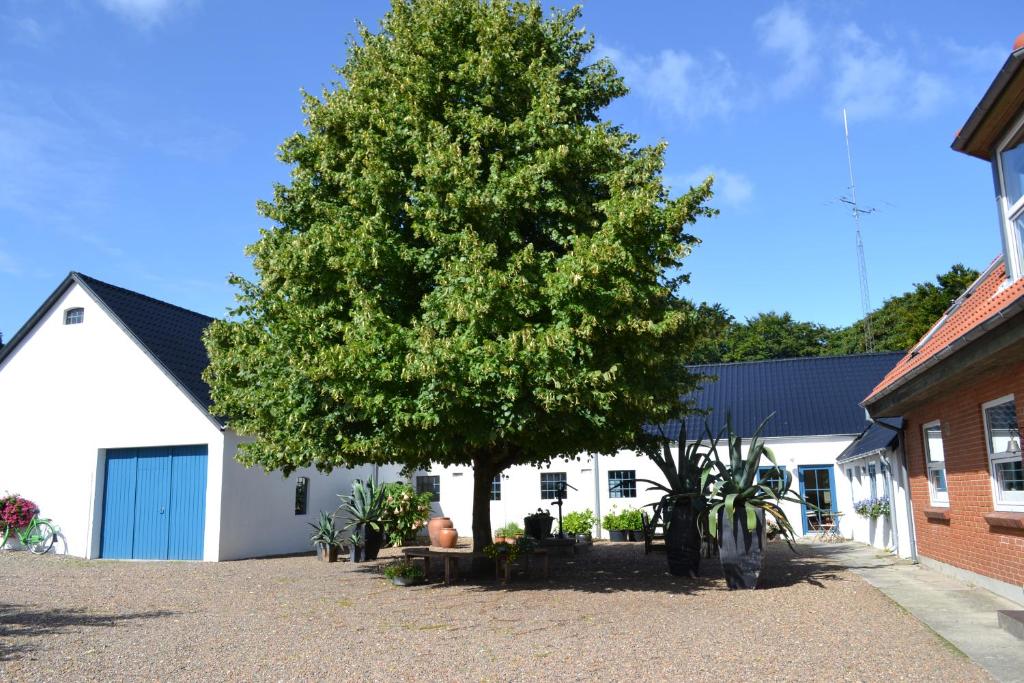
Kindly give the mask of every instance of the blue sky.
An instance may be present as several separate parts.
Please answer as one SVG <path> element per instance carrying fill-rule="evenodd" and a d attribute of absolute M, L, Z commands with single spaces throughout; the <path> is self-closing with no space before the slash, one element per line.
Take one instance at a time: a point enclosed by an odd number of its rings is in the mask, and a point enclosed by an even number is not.
<path fill-rule="evenodd" d="M 838 197 L 849 194 L 841 109 L 848 107 L 859 200 L 878 211 L 862 220 L 873 304 L 960 262 L 982 269 L 999 249 L 990 172 L 983 162 L 952 152 L 948 146 L 1024 29 L 1024 6 L 1017 0 L 985 2 L 985 12 L 969 12 L 958 2 L 814 2 L 700 3 L 666 1 L 637 3 L 585 2 L 583 23 L 596 37 L 599 53 L 613 57 L 633 91 L 606 111 L 607 117 L 640 134 L 644 142 L 668 141 L 666 177 L 678 189 L 711 171 L 718 177 L 718 217 L 695 226 L 702 243 L 687 262 L 693 278 L 688 297 L 722 303 L 740 319 L 766 310 L 791 311 L 797 318 L 837 325 L 859 318 L 860 308 L 852 220 Z M 299 88 L 317 91 L 332 81 L 357 18 L 375 27 L 387 3 L 310 0 L 295 3 L 192 0 L 6 0 L 0 7 L 0 330 L 9 338 L 71 269 L 213 315 L 221 315 L 233 300 L 226 274 L 251 272 L 242 250 L 265 224 L 254 207 L 289 171 L 274 158 L 277 144 L 301 126 Z"/>

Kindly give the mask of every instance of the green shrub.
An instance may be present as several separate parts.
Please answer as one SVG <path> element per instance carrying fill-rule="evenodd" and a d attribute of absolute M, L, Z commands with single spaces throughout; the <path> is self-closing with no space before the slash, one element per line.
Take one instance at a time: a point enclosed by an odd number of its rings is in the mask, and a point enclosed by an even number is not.
<path fill-rule="evenodd" d="M 510 538 L 522 535 L 524 532 L 521 526 L 514 522 L 508 522 L 505 526 L 501 527 L 495 531 L 495 535 Z"/>
<path fill-rule="evenodd" d="M 589 508 L 582 511 L 578 511 L 570 512 L 564 516 L 562 524 L 562 531 L 569 534 L 575 535 L 591 533 L 596 520 L 593 513 Z"/>
<path fill-rule="evenodd" d="M 409 560 L 399 560 L 388 565 L 384 568 L 383 573 L 387 578 L 392 579 L 400 577 L 408 579 L 421 580 L 425 576 L 423 568 L 418 564 L 413 563 Z"/>
<path fill-rule="evenodd" d="M 383 485 L 383 509 L 380 522 L 389 544 L 398 546 L 413 540 L 429 519 L 431 512 L 431 493 L 417 494 L 413 487 L 405 483 L 395 482 Z"/>
<path fill-rule="evenodd" d="M 631 530 L 636 531 L 643 529 L 642 518 L 642 514 L 639 509 L 631 508 L 627 508 L 620 513 L 619 520 L 622 530 Z"/>

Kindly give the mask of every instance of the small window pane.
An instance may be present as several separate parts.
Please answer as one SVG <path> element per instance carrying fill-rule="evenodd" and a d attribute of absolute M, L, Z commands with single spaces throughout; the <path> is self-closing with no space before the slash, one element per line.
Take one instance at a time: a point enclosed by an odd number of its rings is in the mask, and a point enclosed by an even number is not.
<path fill-rule="evenodd" d="M 295 500 L 295 515 L 303 515 L 307 514 L 309 483 L 308 477 L 299 477 L 296 479 Z"/>
<path fill-rule="evenodd" d="M 440 499 L 440 475 L 420 475 L 416 477 L 416 487 L 417 493 L 431 493 L 431 502 L 438 502 Z"/>
<path fill-rule="evenodd" d="M 1003 177 L 1003 184 L 1008 204 L 1012 207 L 1024 194 L 1024 129 L 1008 144 L 1008 148 L 1000 154 Z"/>
<path fill-rule="evenodd" d="M 995 466 L 998 486 L 1003 500 L 1010 502 L 1024 502 L 1024 463 L 1019 460 L 997 462 Z"/>
<path fill-rule="evenodd" d="M 619 470 L 617 471 L 609 471 L 608 477 L 610 498 L 636 498 L 636 483 L 635 470 Z"/>
<path fill-rule="evenodd" d="M 563 498 L 566 496 L 566 473 L 553 472 L 551 473 L 541 473 L 540 477 L 541 499 L 557 499 L 559 489 L 561 489 Z"/>
<path fill-rule="evenodd" d="M 935 463 L 944 461 L 944 453 L 941 432 L 941 427 L 938 423 L 925 427 L 925 451 L 928 462 Z"/>
<path fill-rule="evenodd" d="M 985 415 L 988 432 L 988 442 L 990 453 L 999 454 L 1013 451 L 1019 453 L 1020 445 L 1020 437 L 1016 417 L 1015 402 L 1011 400 L 985 408 Z"/>
<path fill-rule="evenodd" d="M 491 493 L 490 498 L 493 501 L 501 501 L 501 474 L 496 475 L 492 481 Z"/>
<path fill-rule="evenodd" d="M 64 324 L 69 325 L 82 323 L 84 320 L 84 309 L 80 308 L 73 308 L 65 311 L 64 318 Z"/>
<path fill-rule="evenodd" d="M 946 479 L 944 469 L 933 469 L 930 473 L 933 489 L 937 493 L 947 493 L 947 488 Z"/>
<path fill-rule="evenodd" d="M 868 464 L 868 471 L 870 490 L 871 498 L 873 499 L 877 498 L 876 468 L 874 464 Z"/>
<path fill-rule="evenodd" d="M 784 479 L 789 477 L 782 467 L 761 467 L 758 471 L 758 482 L 766 485 L 775 490 L 781 490 L 784 486 Z M 851 470 L 847 470 L 847 474 L 852 477 Z"/>

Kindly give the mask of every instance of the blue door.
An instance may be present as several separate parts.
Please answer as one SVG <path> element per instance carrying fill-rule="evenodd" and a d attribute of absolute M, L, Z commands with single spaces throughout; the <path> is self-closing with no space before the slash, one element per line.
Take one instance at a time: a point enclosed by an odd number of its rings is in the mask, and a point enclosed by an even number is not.
<path fill-rule="evenodd" d="M 802 518 L 803 534 L 811 533 L 821 529 L 823 525 L 833 523 L 836 510 L 836 503 L 834 489 L 833 467 L 829 465 L 798 466 L 798 472 L 800 483 L 800 493 L 808 502 L 820 509 L 814 509 L 806 505 L 802 505 Z"/>
<path fill-rule="evenodd" d="M 207 450 L 206 445 L 131 449 L 113 449 L 107 452 L 100 557 L 122 559 L 202 559 L 205 516 Z"/>

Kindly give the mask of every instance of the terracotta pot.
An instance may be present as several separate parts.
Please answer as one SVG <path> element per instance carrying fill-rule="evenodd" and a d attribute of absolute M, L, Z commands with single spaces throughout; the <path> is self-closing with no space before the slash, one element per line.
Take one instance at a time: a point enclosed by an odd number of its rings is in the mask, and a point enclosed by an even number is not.
<path fill-rule="evenodd" d="M 451 519 L 447 517 L 435 517 L 430 519 L 427 525 L 428 535 L 432 546 L 440 546 L 438 532 L 444 528 L 453 528 L 453 523 Z"/>
<path fill-rule="evenodd" d="M 458 532 L 453 528 L 441 528 L 438 534 L 438 545 L 443 548 L 455 548 L 458 538 Z"/>
<path fill-rule="evenodd" d="M 504 543 L 507 541 L 506 537 L 502 536 L 495 536 L 494 539 L 494 543 L 496 544 L 500 543 Z"/>

